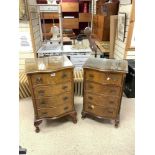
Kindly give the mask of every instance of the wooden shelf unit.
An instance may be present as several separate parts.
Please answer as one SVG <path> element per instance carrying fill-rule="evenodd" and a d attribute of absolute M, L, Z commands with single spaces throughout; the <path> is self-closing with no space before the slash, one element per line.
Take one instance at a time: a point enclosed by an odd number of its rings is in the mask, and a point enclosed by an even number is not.
<path fill-rule="evenodd" d="M 63 29 L 72 29 L 77 36 L 80 32 L 82 30 L 87 26 L 89 26 L 91 25 L 92 15 L 91 11 L 92 9 L 92 1 L 90 0 L 83 0 L 68 2 L 62 0 L 62 2 L 60 2 L 62 9 L 62 25 Z M 48 36 L 47 38 L 51 36 L 50 30 L 54 21 L 54 24 L 58 26 L 58 13 L 48 13 L 45 12 L 41 14 L 42 25 L 44 24 L 43 23 L 43 18 L 45 22 L 45 28 L 44 29 L 43 28 L 43 26 L 42 27 L 43 31 L 43 36 L 47 35 Z M 87 5 L 87 11 L 85 14 L 83 11 L 84 3 L 88 4 Z M 46 28 L 46 33 L 45 30 L 44 31 Z"/>

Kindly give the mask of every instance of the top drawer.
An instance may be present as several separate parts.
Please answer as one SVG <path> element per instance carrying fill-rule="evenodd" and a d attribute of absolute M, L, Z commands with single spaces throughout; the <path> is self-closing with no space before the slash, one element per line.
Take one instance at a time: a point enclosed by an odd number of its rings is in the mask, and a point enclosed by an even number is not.
<path fill-rule="evenodd" d="M 31 75 L 32 84 L 33 86 L 38 85 L 45 85 L 52 84 L 56 84 L 69 81 L 70 80 L 71 80 L 73 75 L 71 74 L 73 74 L 71 69 L 65 69 L 67 70 L 63 70 L 49 73 L 39 73 Z"/>
<path fill-rule="evenodd" d="M 58 13 L 41 13 L 41 19 L 59 19 Z"/>
<path fill-rule="evenodd" d="M 92 81 L 95 82 L 102 84 L 112 84 L 121 86 L 122 84 L 122 78 L 123 78 L 122 74 L 118 73 L 103 72 L 99 71 L 92 70 L 86 69 L 85 72 L 85 76 L 86 80 Z"/>
<path fill-rule="evenodd" d="M 61 4 L 62 8 L 62 12 L 79 12 L 79 6 L 78 2 L 62 2 Z"/>

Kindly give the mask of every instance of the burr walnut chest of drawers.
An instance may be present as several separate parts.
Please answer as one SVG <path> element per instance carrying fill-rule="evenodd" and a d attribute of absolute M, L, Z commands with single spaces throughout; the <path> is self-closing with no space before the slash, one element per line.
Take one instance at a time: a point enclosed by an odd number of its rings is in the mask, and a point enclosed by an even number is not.
<path fill-rule="evenodd" d="M 83 67 L 84 69 L 84 94 L 83 103 L 82 118 L 84 118 L 88 115 L 94 116 L 98 118 L 114 120 L 115 124 L 115 127 L 117 127 L 119 123 L 119 116 L 121 104 L 122 95 L 123 91 L 123 85 L 125 76 L 128 70 L 127 60 L 123 60 L 106 59 L 98 58 L 89 58 L 86 62 Z"/>
<path fill-rule="evenodd" d="M 75 123 L 77 122 L 75 109 L 74 108 L 74 98 L 73 94 L 74 90 L 73 77 L 73 68 L 72 64 L 66 56 L 52 56 L 54 57 L 50 57 L 31 59 L 26 59 L 26 71 L 30 88 L 31 91 L 34 110 L 35 117 L 34 124 L 35 128 L 36 126 L 36 132 L 40 132 L 39 125 L 43 119 L 56 119 L 67 115 L 71 117 L 73 122 Z"/>

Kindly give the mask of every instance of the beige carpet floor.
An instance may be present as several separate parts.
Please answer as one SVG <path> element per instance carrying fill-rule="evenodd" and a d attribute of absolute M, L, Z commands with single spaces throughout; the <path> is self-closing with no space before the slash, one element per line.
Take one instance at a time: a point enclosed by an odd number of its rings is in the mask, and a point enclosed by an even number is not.
<path fill-rule="evenodd" d="M 115 128 L 114 125 L 109 122 L 96 121 L 89 118 L 81 119 L 81 114 L 83 99 L 82 97 L 75 97 L 75 107 L 78 114 L 78 123 L 74 124 L 69 120 L 64 119 L 56 120 L 44 121 L 40 126 L 41 131 L 39 133 L 35 133 L 33 123 L 33 113 L 34 115 L 33 108 L 31 98 L 28 98 L 20 100 L 19 112 L 20 114 L 20 139 L 19 144 L 23 147 L 27 149 L 27 155 L 91 155 L 134 155 L 135 147 L 135 132 L 134 128 L 135 100 L 133 99 L 129 99 L 124 96 L 122 99 L 122 103 L 120 117 L 120 123 L 119 128 Z"/>

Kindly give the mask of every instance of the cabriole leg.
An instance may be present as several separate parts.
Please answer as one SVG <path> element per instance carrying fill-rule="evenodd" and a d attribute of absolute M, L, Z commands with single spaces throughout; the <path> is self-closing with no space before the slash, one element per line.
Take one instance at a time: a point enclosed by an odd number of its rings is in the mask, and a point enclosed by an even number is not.
<path fill-rule="evenodd" d="M 38 126 L 42 123 L 42 120 L 36 120 L 34 123 L 35 128 L 36 127 L 35 131 L 36 133 L 40 132 L 40 130 Z"/>
<path fill-rule="evenodd" d="M 77 122 L 77 116 L 76 118 L 77 114 L 76 112 L 72 112 L 70 115 L 74 124 L 78 123 Z"/>

